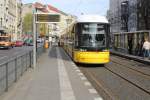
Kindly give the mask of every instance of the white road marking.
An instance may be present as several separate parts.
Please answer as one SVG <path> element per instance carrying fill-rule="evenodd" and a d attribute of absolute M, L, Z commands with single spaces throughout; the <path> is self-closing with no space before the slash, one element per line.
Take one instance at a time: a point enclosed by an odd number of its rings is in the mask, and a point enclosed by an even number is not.
<path fill-rule="evenodd" d="M 85 84 L 83 85 L 87 86 L 91 86 L 91 83 L 87 81 L 83 83 Z"/>
<path fill-rule="evenodd" d="M 72 61 L 71 64 L 74 64 Z"/>
<path fill-rule="evenodd" d="M 88 89 L 91 94 L 97 94 L 97 91 L 94 89 Z"/>
<path fill-rule="evenodd" d="M 81 72 L 78 68 L 76 71 L 77 72 Z"/>
<path fill-rule="evenodd" d="M 83 73 L 78 73 L 79 76 L 83 76 Z"/>
<path fill-rule="evenodd" d="M 75 70 L 80 69 L 78 67 L 74 67 Z"/>
<path fill-rule="evenodd" d="M 79 77 L 82 78 L 80 79 L 84 81 L 88 79 L 84 76 Z"/>
<path fill-rule="evenodd" d="M 100 97 L 96 98 L 93 100 L 104 100 Z"/>
<path fill-rule="evenodd" d="M 71 64 L 75 67 L 77 66 L 75 64 Z"/>
<path fill-rule="evenodd" d="M 59 76 L 60 86 L 61 96 L 61 100 L 76 100 L 75 97 L 71 84 L 67 73 L 66 69 L 62 60 L 63 59 L 59 59 L 62 58 L 58 49 L 57 47 L 57 56 L 58 66 Z"/>

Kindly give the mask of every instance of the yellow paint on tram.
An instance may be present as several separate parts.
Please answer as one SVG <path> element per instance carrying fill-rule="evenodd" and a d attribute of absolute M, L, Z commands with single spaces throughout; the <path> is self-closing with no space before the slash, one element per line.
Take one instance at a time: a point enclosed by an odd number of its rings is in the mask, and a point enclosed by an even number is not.
<path fill-rule="evenodd" d="M 81 63 L 94 64 L 101 64 L 108 63 L 110 60 L 109 55 L 110 57 L 110 53 L 108 52 L 88 52 L 74 51 L 74 61 L 77 62 Z"/>

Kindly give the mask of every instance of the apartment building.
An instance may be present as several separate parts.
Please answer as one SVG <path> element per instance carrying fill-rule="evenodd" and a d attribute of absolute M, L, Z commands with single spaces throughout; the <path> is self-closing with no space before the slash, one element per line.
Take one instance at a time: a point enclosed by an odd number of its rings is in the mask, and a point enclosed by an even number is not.
<path fill-rule="evenodd" d="M 150 30 L 150 0 L 138 0 L 137 9 L 137 13 L 138 17 L 137 15 L 138 23 L 137 25 L 138 29 L 139 30 Z"/>
<path fill-rule="evenodd" d="M 17 7 L 17 11 L 16 9 L 17 13 L 16 11 L 17 15 L 17 21 L 16 19 L 17 23 L 16 21 L 17 25 L 16 27 L 17 33 L 17 39 L 21 39 L 22 35 L 22 26 L 23 28 L 22 23 L 23 19 L 22 18 L 22 7 L 23 5 L 21 0 L 18 0 Z"/>
<path fill-rule="evenodd" d="M 22 18 L 25 17 L 26 14 L 28 13 L 32 13 L 33 8 L 32 4 L 33 5 L 32 3 L 26 3 L 28 4 L 23 4 L 22 9 L 23 9 L 22 12 Z"/>
<path fill-rule="evenodd" d="M 8 31 L 8 10 L 9 4 L 8 0 L 0 0 L 0 31 L 1 33 L 4 32 Z"/>
<path fill-rule="evenodd" d="M 121 27 L 121 8 L 120 3 L 121 5 L 121 0 L 110 0 L 109 8 L 108 15 L 107 16 L 109 21 L 111 25 L 111 32 L 120 32 L 121 30 L 120 31 Z"/>
<path fill-rule="evenodd" d="M 110 0 L 110 6 L 109 10 L 110 9 L 107 16 L 108 16 L 109 21 L 111 25 L 111 32 L 121 32 L 132 31 L 136 31 L 137 29 L 137 0 Z"/>
<path fill-rule="evenodd" d="M 46 35 L 53 36 L 60 36 L 65 31 L 67 27 L 71 22 L 72 20 L 73 22 L 74 18 L 73 16 L 66 13 L 60 10 L 49 4 L 45 5 L 42 4 L 37 2 L 37 3 L 34 4 L 35 8 L 36 8 L 36 12 L 41 13 L 39 12 L 43 13 L 56 14 L 60 16 L 60 22 L 55 24 L 47 24 L 47 26 L 41 25 L 41 27 L 47 27 L 48 29 L 47 33 L 49 33 Z M 38 29 L 40 30 L 38 30 L 41 34 L 42 32 L 42 30 L 41 32 L 39 27 Z"/>
<path fill-rule="evenodd" d="M 21 14 L 21 0 L 0 0 L 0 32 L 3 33 L 8 33 L 12 35 L 12 40 L 16 40 L 17 38 L 18 29 L 20 32 L 21 30 L 21 26 L 19 29 L 18 27 L 20 23 L 21 17 L 20 18 Z"/>
<path fill-rule="evenodd" d="M 111 32 L 116 32 L 133 31 L 150 30 L 150 0 L 110 0 L 110 10 L 108 11 L 108 15 L 107 15 L 111 25 Z"/>

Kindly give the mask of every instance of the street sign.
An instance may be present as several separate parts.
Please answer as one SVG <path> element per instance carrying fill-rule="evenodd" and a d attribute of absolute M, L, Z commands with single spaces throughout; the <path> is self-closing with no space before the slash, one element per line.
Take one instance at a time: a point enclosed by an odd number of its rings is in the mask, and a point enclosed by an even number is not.
<path fill-rule="evenodd" d="M 60 15 L 58 14 L 35 14 L 37 15 L 36 20 L 37 23 L 51 23 L 60 22 Z"/>
<path fill-rule="evenodd" d="M 36 35 L 37 26 L 35 25 L 42 23 L 46 24 L 50 24 L 51 22 L 51 24 L 60 23 L 60 15 L 59 14 L 45 13 L 35 13 L 35 11 L 33 11 L 34 14 L 33 19 L 33 34 L 34 32 L 33 39 L 33 66 L 35 69 L 36 65 L 36 60 L 37 62 L 36 57 L 36 50 L 37 52 L 36 43 L 36 37 L 37 33 Z"/>

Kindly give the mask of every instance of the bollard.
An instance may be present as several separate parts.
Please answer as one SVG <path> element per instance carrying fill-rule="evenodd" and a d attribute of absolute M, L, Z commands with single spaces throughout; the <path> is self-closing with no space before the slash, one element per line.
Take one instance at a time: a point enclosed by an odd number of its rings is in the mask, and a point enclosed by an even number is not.
<path fill-rule="evenodd" d="M 49 44 L 47 39 L 44 44 L 45 49 L 49 48 Z"/>

